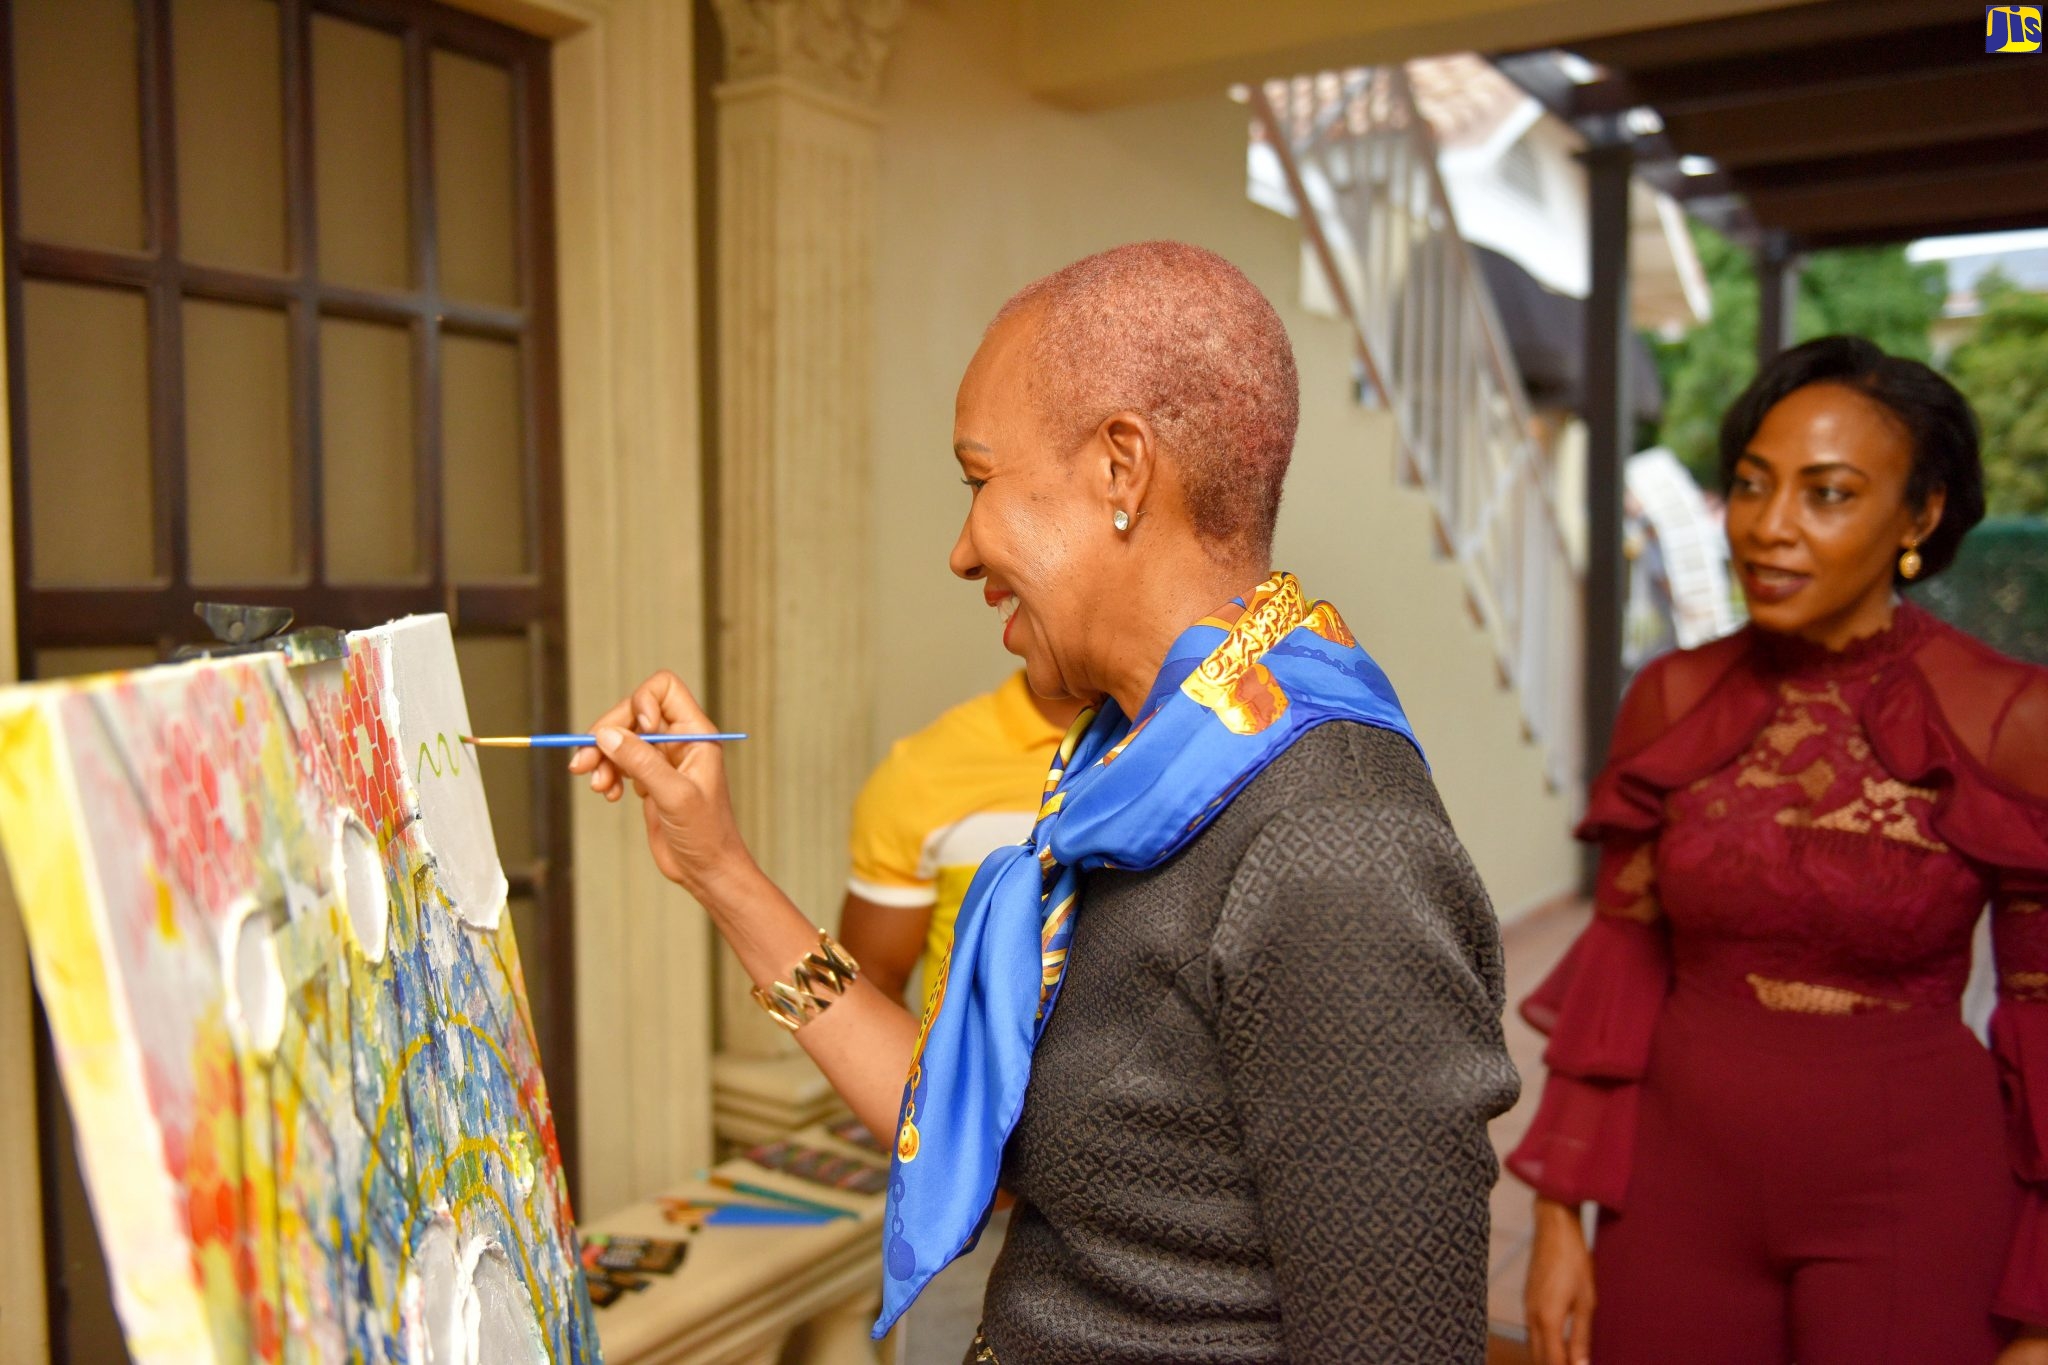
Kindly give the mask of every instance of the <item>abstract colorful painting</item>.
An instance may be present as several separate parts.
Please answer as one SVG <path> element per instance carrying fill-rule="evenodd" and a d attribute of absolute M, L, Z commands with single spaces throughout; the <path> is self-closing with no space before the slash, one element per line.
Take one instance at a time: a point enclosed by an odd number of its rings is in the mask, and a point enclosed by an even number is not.
<path fill-rule="evenodd" d="M 0 841 L 28 935 L 125 1337 L 138 1363 L 267 1361 L 375 1365 L 582 1365 L 599 1350 L 481 781 L 460 737 L 469 725 L 446 618 L 427 615 L 349 636 L 346 660 L 289 668 L 280 653 L 248 654 L 0 692 Z"/>

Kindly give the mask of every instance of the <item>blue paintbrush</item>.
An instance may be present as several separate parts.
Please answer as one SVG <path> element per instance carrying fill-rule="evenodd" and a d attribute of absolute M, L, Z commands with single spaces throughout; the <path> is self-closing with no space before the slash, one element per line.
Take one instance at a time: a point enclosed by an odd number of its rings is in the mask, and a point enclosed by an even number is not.
<path fill-rule="evenodd" d="M 589 734 L 537 734 L 528 736 L 511 736 L 489 737 L 461 736 L 462 742 L 476 747 L 533 748 L 576 748 L 597 747 L 595 737 Z M 748 739 L 747 733 L 664 734 L 639 734 L 634 736 L 648 743 L 729 742 Z"/>

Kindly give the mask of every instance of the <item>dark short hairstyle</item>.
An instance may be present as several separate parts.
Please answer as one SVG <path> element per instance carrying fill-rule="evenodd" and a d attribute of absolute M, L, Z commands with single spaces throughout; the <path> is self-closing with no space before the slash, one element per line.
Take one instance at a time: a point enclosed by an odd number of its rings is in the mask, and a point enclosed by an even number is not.
<path fill-rule="evenodd" d="M 1912 442 L 1913 460 L 1905 495 L 1909 506 L 1921 509 L 1935 490 L 1946 492 L 1945 510 L 1931 535 L 1918 547 L 1923 567 L 1918 579 L 1923 581 L 1950 566 L 1966 533 L 1984 518 L 1985 506 L 1978 422 L 1966 399 L 1945 377 L 1921 362 L 1889 355 L 1867 339 L 1843 334 L 1816 339 L 1787 350 L 1765 367 L 1725 413 L 1720 432 L 1720 470 L 1723 493 L 1732 487 L 1736 466 L 1769 410 L 1796 390 L 1826 382 L 1850 388 L 1879 404 L 1903 427 Z"/>

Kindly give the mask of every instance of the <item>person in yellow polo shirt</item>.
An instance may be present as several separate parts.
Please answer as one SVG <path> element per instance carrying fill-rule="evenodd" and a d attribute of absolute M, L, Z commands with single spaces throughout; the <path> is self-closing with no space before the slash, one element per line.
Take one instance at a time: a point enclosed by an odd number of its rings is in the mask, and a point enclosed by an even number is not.
<path fill-rule="evenodd" d="M 947 710 L 923 730 L 899 741 L 867 780 L 855 807 L 851 837 L 852 868 L 838 939 L 868 978 L 892 997 L 901 998 L 921 962 L 927 979 L 950 945 L 955 918 L 978 865 L 994 849 L 1022 841 L 1030 832 L 1054 752 L 1082 705 L 1074 700 L 1046 701 L 1031 693 L 1020 670 L 996 689 Z"/>

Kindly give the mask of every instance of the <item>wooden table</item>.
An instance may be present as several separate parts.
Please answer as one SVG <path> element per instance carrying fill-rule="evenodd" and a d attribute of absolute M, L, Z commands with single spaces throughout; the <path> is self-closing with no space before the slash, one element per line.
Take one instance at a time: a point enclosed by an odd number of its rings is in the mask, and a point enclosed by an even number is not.
<path fill-rule="evenodd" d="M 773 1365 L 793 1346 L 790 1358 L 808 1365 L 872 1365 L 889 1357 L 866 1338 L 879 1307 L 882 1197 L 842 1193 L 736 1159 L 717 1166 L 717 1173 L 851 1211 L 857 1215 L 810 1226 L 705 1226 L 687 1237 L 691 1248 L 677 1273 L 649 1276 L 649 1286 L 595 1311 L 607 1365 Z M 666 1220 L 658 1202 L 648 1200 L 587 1224 L 581 1231 L 678 1239 L 685 1229 Z M 745 1199 L 700 1179 L 666 1190 L 661 1197 L 681 1199 Z M 815 1126 L 792 1135 L 804 1145 L 875 1156 L 839 1142 Z"/>

